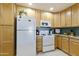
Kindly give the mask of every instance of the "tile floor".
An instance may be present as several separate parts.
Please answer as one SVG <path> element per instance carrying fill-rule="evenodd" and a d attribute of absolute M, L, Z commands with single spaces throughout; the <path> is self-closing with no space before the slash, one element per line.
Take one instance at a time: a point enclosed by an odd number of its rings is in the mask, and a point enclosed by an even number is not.
<path fill-rule="evenodd" d="M 56 49 L 56 50 L 48 52 L 42 53 L 37 54 L 37 56 L 69 56 L 67 54 L 58 49 Z"/>

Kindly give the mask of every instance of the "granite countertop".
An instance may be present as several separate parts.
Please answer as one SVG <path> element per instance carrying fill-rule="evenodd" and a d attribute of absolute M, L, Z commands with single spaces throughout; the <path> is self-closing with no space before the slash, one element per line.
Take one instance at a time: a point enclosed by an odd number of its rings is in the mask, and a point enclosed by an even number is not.
<path fill-rule="evenodd" d="M 73 36 L 69 35 L 59 34 L 54 34 L 57 35 L 67 37 L 72 38 L 79 39 L 79 36 Z"/>

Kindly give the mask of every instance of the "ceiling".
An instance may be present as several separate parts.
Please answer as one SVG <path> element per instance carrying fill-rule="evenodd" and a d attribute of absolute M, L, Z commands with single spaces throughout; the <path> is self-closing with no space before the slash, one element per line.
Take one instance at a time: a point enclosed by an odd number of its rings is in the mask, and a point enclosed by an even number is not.
<path fill-rule="evenodd" d="M 30 5 L 27 3 L 18 3 L 18 5 L 19 5 L 32 8 L 39 9 L 41 10 L 53 12 L 58 12 L 63 10 L 73 5 L 75 3 L 32 3 L 32 5 Z M 51 11 L 50 10 L 51 6 L 53 8 L 55 8 Z"/>

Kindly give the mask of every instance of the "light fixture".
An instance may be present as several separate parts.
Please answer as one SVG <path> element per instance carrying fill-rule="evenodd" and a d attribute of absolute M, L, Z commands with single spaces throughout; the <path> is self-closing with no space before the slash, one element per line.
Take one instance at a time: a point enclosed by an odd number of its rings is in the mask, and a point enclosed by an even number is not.
<path fill-rule="evenodd" d="M 32 5 L 32 3 L 27 3 L 30 5 Z"/>
<path fill-rule="evenodd" d="M 72 12 L 67 12 L 67 15 L 70 15 L 71 13 Z"/>
<path fill-rule="evenodd" d="M 46 15 L 47 15 L 51 14 L 48 12 L 43 13 Z"/>
<path fill-rule="evenodd" d="M 55 8 L 50 8 L 50 12 L 51 11 Z"/>

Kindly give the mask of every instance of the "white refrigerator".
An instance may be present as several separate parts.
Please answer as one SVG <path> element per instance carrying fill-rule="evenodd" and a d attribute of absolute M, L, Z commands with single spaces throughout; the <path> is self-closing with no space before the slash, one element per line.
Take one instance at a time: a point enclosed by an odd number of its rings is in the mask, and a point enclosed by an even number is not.
<path fill-rule="evenodd" d="M 17 36 L 16 34 L 17 39 L 15 40 L 17 40 L 16 43 L 17 46 L 16 47 L 17 51 L 16 52 L 17 56 L 32 56 L 36 55 L 36 24 L 35 19 L 27 16 L 22 16 L 21 18 L 17 16 L 17 20 L 16 23 L 17 21 L 16 25 L 17 23 L 16 30 L 17 28 L 16 32 Z"/>

